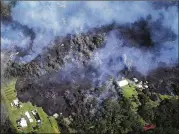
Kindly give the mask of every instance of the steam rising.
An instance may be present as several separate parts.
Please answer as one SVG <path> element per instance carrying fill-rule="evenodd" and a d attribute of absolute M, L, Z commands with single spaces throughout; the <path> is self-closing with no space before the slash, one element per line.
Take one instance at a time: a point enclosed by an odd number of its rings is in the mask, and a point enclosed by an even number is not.
<path fill-rule="evenodd" d="M 21 57 L 20 61 L 25 63 L 29 62 L 42 52 L 42 49 L 52 43 L 56 36 L 64 36 L 68 34 L 85 32 L 92 28 L 110 24 L 114 22 L 122 25 L 129 24 L 129 25 L 137 21 L 142 18 L 147 18 L 150 14 L 151 18 L 151 30 L 153 42 L 160 42 L 160 38 L 162 35 L 161 42 L 163 43 L 156 43 L 152 50 L 144 51 L 138 48 L 124 46 L 124 38 L 115 36 L 115 32 L 112 32 L 106 39 L 105 47 L 97 50 L 91 58 L 90 64 L 95 68 L 97 68 L 100 73 L 99 79 L 103 79 L 107 75 L 115 76 L 118 71 L 122 70 L 125 66 L 129 67 L 131 66 L 136 67 L 137 70 L 143 74 L 147 74 L 152 69 L 156 68 L 160 62 L 162 62 L 168 65 L 172 65 L 176 63 L 178 58 L 178 9 L 176 5 L 165 8 L 163 7 L 156 9 L 151 2 L 128 2 L 120 1 L 110 2 L 104 1 L 99 2 L 95 1 L 75 2 L 67 1 L 53 2 L 19 1 L 12 9 L 12 13 L 11 13 L 13 20 L 24 26 L 26 26 L 30 29 L 32 29 L 35 34 L 35 39 L 32 41 L 30 37 L 24 34 L 23 30 L 11 24 L 2 24 L 1 37 L 2 50 L 5 49 L 11 49 L 17 46 L 24 49 L 33 42 L 32 47 L 29 51 L 27 56 Z M 166 42 L 162 42 L 163 38 L 165 38 L 161 29 L 157 29 L 153 24 L 161 23 L 162 26 L 173 32 L 176 38 Z"/>

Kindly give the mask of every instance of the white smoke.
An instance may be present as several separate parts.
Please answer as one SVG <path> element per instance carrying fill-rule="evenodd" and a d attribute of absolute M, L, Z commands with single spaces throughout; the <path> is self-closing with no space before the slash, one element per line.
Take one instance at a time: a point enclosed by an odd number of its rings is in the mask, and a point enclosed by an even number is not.
<path fill-rule="evenodd" d="M 142 18 L 146 18 L 150 14 L 153 22 L 158 20 L 162 18 L 161 22 L 163 26 L 171 29 L 178 37 L 178 11 L 177 6 L 172 6 L 168 8 L 161 7 L 160 9 L 154 9 L 151 2 L 146 2 L 138 1 L 134 2 L 116 1 L 111 2 L 107 1 L 80 1 L 76 2 L 68 1 L 58 1 L 60 2 L 52 1 L 40 1 L 42 2 L 34 1 L 19 1 L 12 9 L 12 13 L 11 13 L 13 20 L 33 30 L 36 36 L 34 41 L 32 49 L 27 56 L 21 58 L 21 61 L 25 62 L 29 62 L 37 56 L 41 52 L 43 48 L 47 46 L 53 42 L 55 36 L 64 36 L 69 33 L 73 33 L 86 32 L 91 28 L 98 27 L 116 22 L 118 24 L 130 24 Z M 118 60 L 119 55 L 126 55 L 128 60 L 133 63 L 130 65 L 137 67 L 138 71 L 145 73 L 157 66 L 159 62 L 163 62 L 169 64 L 173 63 L 177 60 L 178 50 L 178 38 L 174 41 L 168 42 L 158 45 L 159 57 L 152 59 L 156 56 L 151 52 L 144 52 L 136 48 L 120 47 L 121 41 L 112 36 L 107 38 L 107 44 L 104 49 L 100 50 L 94 55 L 99 58 L 99 62 L 96 66 L 100 67 L 101 71 L 112 75 L 116 74 L 116 71 L 122 69 L 124 65 L 120 61 L 116 63 L 116 60 Z M 2 25 L 1 38 L 1 43 L 3 48 L 8 48 L 12 46 L 18 46 L 22 48 L 26 48 L 31 42 L 29 38 L 24 36 L 19 29 L 13 29 L 6 25 Z M 111 62 L 111 65 L 105 64 L 99 65 L 100 61 L 102 63 L 104 61 Z M 157 40 L 155 34 L 154 34 L 152 39 Z M 158 32 L 159 36 L 163 33 Z M 152 30 L 156 33 L 158 31 Z"/>
<path fill-rule="evenodd" d="M 126 66 L 130 68 L 131 66 L 136 68 L 136 70 L 140 72 L 144 75 L 148 75 L 146 74 L 153 69 L 157 68 L 160 62 L 165 62 L 168 66 L 173 65 L 177 62 L 177 49 L 171 46 L 176 46 L 176 42 L 171 43 L 171 41 L 169 44 L 165 43 L 163 47 L 155 50 L 155 52 L 153 49 L 145 50 L 136 48 L 129 45 L 130 46 L 125 46 L 124 43 L 124 39 L 119 39 L 119 35 L 118 38 L 113 31 L 107 38 L 107 43 L 106 41 L 105 47 L 96 51 L 93 56 L 91 60 L 91 64 L 95 66 L 96 69 L 101 73 L 100 77 L 104 78 L 104 76 L 109 75 L 116 76 L 120 70 L 124 69 L 125 65 Z M 160 54 L 157 56 L 156 52 L 158 52 L 158 50 Z"/>
<path fill-rule="evenodd" d="M 8 26 L 3 24 L 1 24 L 1 49 L 12 49 L 16 46 L 18 46 L 25 49 L 31 42 L 31 41 L 30 37 L 28 37 L 25 35 L 24 34 L 22 30 L 22 29 L 13 28 L 12 26 Z"/>

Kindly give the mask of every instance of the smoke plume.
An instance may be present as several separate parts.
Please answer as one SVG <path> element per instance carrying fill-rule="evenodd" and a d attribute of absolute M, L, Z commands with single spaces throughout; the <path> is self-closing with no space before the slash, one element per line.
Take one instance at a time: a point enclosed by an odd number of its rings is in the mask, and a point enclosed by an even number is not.
<path fill-rule="evenodd" d="M 6 49 L 13 49 L 17 47 L 23 49 L 29 48 L 31 46 L 26 55 L 20 58 L 20 62 L 26 63 L 29 62 L 42 52 L 43 48 L 48 47 L 54 40 L 56 36 L 64 36 L 68 34 L 75 34 L 87 32 L 89 29 L 104 26 L 114 22 L 121 25 L 132 25 L 139 20 L 142 19 L 150 18 L 148 25 L 154 45 L 152 49 L 144 51 L 143 49 L 133 47 L 129 44 L 125 47 L 125 38 L 119 35 L 116 35 L 114 31 L 107 36 L 106 41 L 103 48 L 100 48 L 96 50 L 90 60 L 89 65 L 98 70 L 98 78 L 100 80 L 109 75 L 116 76 L 117 73 L 125 67 L 134 67 L 143 74 L 147 74 L 151 70 L 156 68 L 161 63 L 171 66 L 176 64 L 178 59 L 178 3 L 166 7 L 167 2 L 164 7 L 162 2 L 157 3 L 137 1 L 133 2 L 118 1 L 112 2 L 105 1 L 101 2 L 95 1 L 82 1 L 74 2 L 70 1 L 50 2 L 44 1 L 40 2 L 36 1 L 19 1 L 11 10 L 12 22 L 9 24 L 1 23 L 1 43 L 2 51 Z M 32 30 L 35 35 L 36 36 L 32 39 L 30 35 L 25 34 L 23 29 L 16 26 L 14 23 L 15 22 Z M 164 40 L 171 37 L 171 39 Z"/>

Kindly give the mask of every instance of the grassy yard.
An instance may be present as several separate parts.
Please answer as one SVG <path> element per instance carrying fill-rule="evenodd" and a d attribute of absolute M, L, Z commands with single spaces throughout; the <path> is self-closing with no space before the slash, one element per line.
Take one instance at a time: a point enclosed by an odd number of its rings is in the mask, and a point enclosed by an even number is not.
<path fill-rule="evenodd" d="M 131 85 L 129 85 L 122 87 L 122 92 L 123 96 L 131 102 L 131 106 L 133 107 L 131 107 L 134 112 L 137 112 L 138 108 L 139 104 L 140 106 L 140 101 L 138 99 L 138 93 L 135 88 L 135 86 L 130 84 Z M 146 122 L 144 121 L 142 117 L 138 116 L 141 117 L 139 119 L 139 123 L 140 121 L 141 125 L 145 125 Z"/>
<path fill-rule="evenodd" d="M 168 99 L 179 99 L 179 97 L 177 96 L 164 95 L 162 95 L 160 94 L 159 96 L 161 100 Z"/>
<path fill-rule="evenodd" d="M 23 106 L 20 108 L 18 108 L 14 106 L 11 106 L 11 102 L 16 99 L 16 95 L 15 85 L 16 81 L 14 78 L 13 80 L 8 83 L 8 84 L 3 86 L 2 93 L 1 95 L 4 103 L 5 103 L 6 107 L 7 107 L 8 113 L 9 118 L 12 123 L 13 127 L 17 130 L 18 133 L 28 133 L 32 132 L 43 133 L 60 133 L 57 123 L 55 118 L 51 116 L 49 116 L 45 113 L 41 107 L 37 107 L 32 105 L 30 102 L 24 103 L 19 103 Z M 23 117 L 26 119 L 28 126 L 23 128 L 18 128 L 17 125 L 16 121 Z M 31 110 L 36 110 L 38 113 L 41 119 L 41 124 L 39 125 L 36 124 L 36 121 L 33 115 L 32 116 Z M 26 115 L 25 114 L 26 111 L 28 111 L 30 115 L 33 120 L 34 121 L 30 123 Z M 37 127 L 35 126 L 39 126 L 35 129 L 33 129 L 33 127 Z"/>
<path fill-rule="evenodd" d="M 135 91 L 135 86 L 131 85 L 131 86 L 128 85 L 122 88 L 122 92 L 124 97 L 129 99 L 130 98 L 133 96 L 137 97 L 136 96 L 138 95 L 136 89 Z"/>
<path fill-rule="evenodd" d="M 137 109 L 140 104 L 139 100 L 138 99 L 138 94 L 136 90 L 134 85 L 128 85 L 122 88 L 122 93 L 125 98 L 129 99 L 132 105 L 132 109 L 135 111 L 137 111 Z"/>
<path fill-rule="evenodd" d="M 140 105 L 141 105 L 140 100 L 138 98 L 138 94 L 141 94 L 139 93 L 143 91 L 138 90 L 140 91 L 136 91 L 135 86 L 133 85 L 128 85 L 123 87 L 122 86 L 122 91 L 121 91 L 124 97 L 130 101 L 131 102 L 131 106 L 133 107 L 131 107 L 134 112 L 137 112 L 139 104 Z M 146 107 L 151 108 L 157 107 L 160 103 L 162 100 L 167 99 L 179 99 L 178 96 L 164 95 L 159 94 L 155 93 L 160 99 L 159 99 L 155 101 L 152 101 L 148 96 L 148 102 L 146 102 Z M 141 123 L 141 124 L 145 125 L 147 123 L 143 120 L 142 116 L 139 120 Z"/>

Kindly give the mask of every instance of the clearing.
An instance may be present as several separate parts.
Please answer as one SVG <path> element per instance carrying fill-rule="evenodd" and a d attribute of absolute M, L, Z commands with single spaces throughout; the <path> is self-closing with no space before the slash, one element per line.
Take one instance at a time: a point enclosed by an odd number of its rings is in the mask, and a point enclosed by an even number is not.
<path fill-rule="evenodd" d="M 12 79 L 9 83 L 3 86 L 2 91 L 2 102 L 5 103 L 5 104 L 7 108 L 9 118 L 12 124 L 12 127 L 15 128 L 18 133 L 30 133 L 34 132 L 41 133 L 60 133 L 56 120 L 53 116 L 49 116 L 45 113 L 41 107 L 34 106 L 29 102 L 25 103 L 19 102 L 19 103 L 21 106 L 22 107 L 12 106 L 11 107 L 11 103 L 13 102 L 13 100 L 17 99 L 16 94 L 17 96 L 15 87 L 16 79 Z M 18 127 L 17 123 L 16 121 L 22 118 L 25 118 L 27 122 L 27 127 L 21 128 L 23 127 Z M 41 122 L 39 125 L 36 121 L 36 120 L 31 111 L 33 110 L 36 110 L 40 117 L 41 121 Z M 28 111 L 33 120 L 33 122 L 30 122 L 25 114 L 26 111 Z"/>

